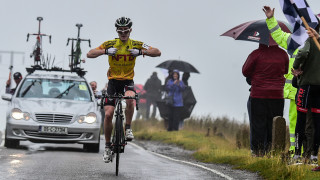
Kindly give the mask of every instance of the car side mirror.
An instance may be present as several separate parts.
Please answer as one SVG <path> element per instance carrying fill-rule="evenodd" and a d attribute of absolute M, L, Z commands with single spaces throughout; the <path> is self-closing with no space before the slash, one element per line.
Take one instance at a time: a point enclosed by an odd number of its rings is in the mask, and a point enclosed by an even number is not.
<path fill-rule="evenodd" d="M 12 99 L 12 95 L 10 94 L 4 94 L 0 97 L 4 100 L 7 101 L 11 101 Z"/>

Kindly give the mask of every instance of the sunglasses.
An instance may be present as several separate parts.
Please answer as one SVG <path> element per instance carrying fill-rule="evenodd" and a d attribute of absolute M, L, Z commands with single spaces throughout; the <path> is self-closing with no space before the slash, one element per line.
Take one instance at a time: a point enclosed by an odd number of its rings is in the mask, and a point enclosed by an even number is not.
<path fill-rule="evenodd" d="M 131 29 L 122 30 L 118 29 L 120 30 L 115 30 L 120 34 L 128 34 L 129 33 Z"/>

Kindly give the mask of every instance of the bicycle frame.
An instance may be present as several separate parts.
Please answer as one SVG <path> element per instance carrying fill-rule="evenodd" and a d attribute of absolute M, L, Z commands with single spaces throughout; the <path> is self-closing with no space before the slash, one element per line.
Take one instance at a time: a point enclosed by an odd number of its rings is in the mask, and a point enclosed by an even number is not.
<path fill-rule="evenodd" d="M 80 66 L 81 60 L 81 54 L 82 54 L 80 45 L 82 41 L 88 41 L 89 45 L 90 48 L 91 46 L 91 44 L 90 39 L 81 39 L 80 36 L 80 28 L 84 25 L 80 24 L 76 24 L 76 26 L 78 29 L 78 34 L 77 38 L 68 38 L 67 43 L 67 47 L 68 45 L 70 40 L 72 41 L 71 46 L 71 53 L 70 57 L 71 57 L 69 62 L 71 70 L 72 71 L 78 67 L 79 64 Z M 74 47 L 74 41 L 76 41 L 76 45 Z"/>
<path fill-rule="evenodd" d="M 41 25 L 41 21 L 44 19 L 41 17 L 37 17 L 38 22 L 39 20 L 38 33 L 34 33 L 32 34 L 28 33 L 27 36 L 27 43 L 29 39 L 30 34 L 36 36 L 36 41 L 33 52 L 30 54 L 30 58 L 34 57 L 34 61 L 35 65 L 39 65 L 41 64 L 42 50 L 42 37 L 44 36 L 48 36 L 49 38 L 49 42 L 51 45 L 51 35 L 43 34 L 42 35 L 40 29 Z"/>
<path fill-rule="evenodd" d="M 112 145 L 112 150 L 116 155 L 116 176 L 118 176 L 119 171 L 119 167 L 120 153 L 124 153 L 125 146 L 127 143 L 125 139 L 125 136 L 123 127 L 123 123 L 124 117 L 122 107 L 122 100 L 125 99 L 135 99 L 136 101 L 136 108 L 138 111 L 139 98 L 137 93 L 136 92 L 134 97 L 128 96 L 118 95 L 112 96 L 106 95 L 104 90 L 104 92 L 102 92 L 101 109 L 104 105 L 105 99 L 107 98 L 111 98 L 116 99 L 115 113 L 114 115 L 116 118 L 115 127 L 113 132 Z"/>

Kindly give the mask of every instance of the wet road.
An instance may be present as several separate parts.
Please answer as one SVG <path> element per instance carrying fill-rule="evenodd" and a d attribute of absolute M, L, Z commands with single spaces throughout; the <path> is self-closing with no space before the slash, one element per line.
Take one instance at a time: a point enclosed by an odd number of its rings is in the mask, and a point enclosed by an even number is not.
<path fill-rule="evenodd" d="M 166 179 L 164 180 L 173 179 L 232 179 L 231 177 L 217 174 L 209 169 L 205 169 L 196 166 L 157 155 L 136 145 L 128 144 L 124 153 L 120 159 L 120 168 L 119 177 L 115 176 L 115 162 L 106 164 L 102 160 L 103 145 L 101 145 L 100 153 L 87 153 L 82 150 L 82 145 L 74 144 L 35 144 L 28 142 L 21 142 L 20 148 L 16 149 L 7 149 L 0 146 L 0 179 L 37 179 L 41 180 L 48 179 L 105 179 Z"/>

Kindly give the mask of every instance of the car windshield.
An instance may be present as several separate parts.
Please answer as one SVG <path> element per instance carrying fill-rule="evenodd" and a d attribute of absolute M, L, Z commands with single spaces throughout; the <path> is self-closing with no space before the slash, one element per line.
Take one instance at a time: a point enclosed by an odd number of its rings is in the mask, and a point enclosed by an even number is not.
<path fill-rule="evenodd" d="M 85 81 L 66 80 L 58 79 L 37 79 L 29 78 L 24 81 L 19 90 L 17 97 L 24 98 L 45 98 L 66 99 L 78 101 L 91 101 L 90 97 L 90 93 L 88 85 Z"/>

